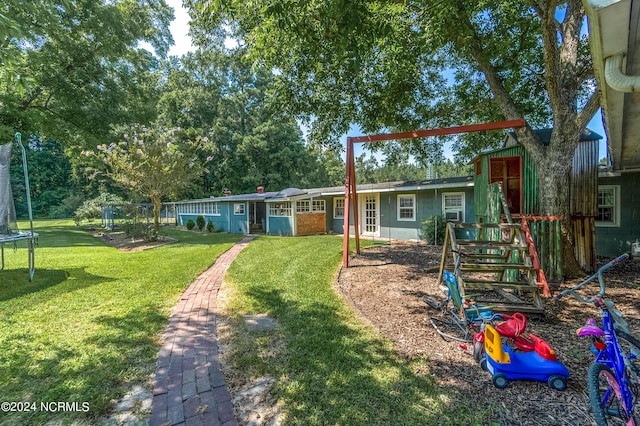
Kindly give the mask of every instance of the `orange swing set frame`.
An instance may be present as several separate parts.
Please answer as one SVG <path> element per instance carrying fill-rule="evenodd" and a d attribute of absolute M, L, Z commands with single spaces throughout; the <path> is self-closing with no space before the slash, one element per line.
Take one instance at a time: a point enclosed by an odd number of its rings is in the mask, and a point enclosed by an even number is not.
<path fill-rule="evenodd" d="M 350 230 L 350 217 L 351 209 L 353 209 L 353 219 L 356 249 L 356 253 L 360 254 L 360 245 L 358 219 L 358 209 L 356 193 L 355 164 L 354 166 L 354 144 L 395 140 L 411 139 L 425 137 L 467 133 L 483 131 L 522 127 L 526 125 L 526 121 L 523 117 L 518 119 L 462 126 L 424 130 L 420 130 L 405 132 L 352 137 L 347 137 L 347 142 L 345 186 L 344 223 L 343 232 L 344 236 L 343 243 L 343 267 L 348 267 L 348 263 Z"/>

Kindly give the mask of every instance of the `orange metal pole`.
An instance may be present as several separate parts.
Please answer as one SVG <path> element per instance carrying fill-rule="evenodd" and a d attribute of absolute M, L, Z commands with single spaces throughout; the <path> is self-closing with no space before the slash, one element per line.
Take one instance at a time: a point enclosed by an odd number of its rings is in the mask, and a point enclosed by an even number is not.
<path fill-rule="evenodd" d="M 351 180 L 351 184 L 352 190 L 351 195 L 352 199 L 351 200 L 353 208 L 353 214 L 354 232 L 356 247 L 356 253 L 360 254 L 359 210 L 358 207 L 357 193 L 356 174 L 354 160 L 355 155 L 354 150 L 354 144 L 352 140 L 348 140 L 348 143 L 351 147 Z"/>
<path fill-rule="evenodd" d="M 346 168 L 345 183 L 344 220 L 343 225 L 343 267 L 348 267 L 349 245 L 350 208 L 351 192 L 351 187 L 352 169 L 354 168 L 353 153 L 353 143 L 350 142 L 350 137 L 347 141 Z"/>

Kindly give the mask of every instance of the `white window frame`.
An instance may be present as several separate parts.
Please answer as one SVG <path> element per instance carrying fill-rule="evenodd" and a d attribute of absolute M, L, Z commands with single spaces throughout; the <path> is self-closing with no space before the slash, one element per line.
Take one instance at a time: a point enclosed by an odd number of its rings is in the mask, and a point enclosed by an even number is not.
<path fill-rule="evenodd" d="M 221 211 L 219 202 L 213 202 L 215 203 L 210 203 L 211 209 L 211 215 L 214 216 L 221 216 Z"/>
<path fill-rule="evenodd" d="M 311 204 L 309 200 L 300 200 L 296 202 L 296 213 L 300 214 L 303 213 L 307 213 L 311 212 Z"/>
<path fill-rule="evenodd" d="M 245 203 L 234 203 L 234 216 L 244 216 L 246 213 L 246 208 Z M 241 207 L 241 209 L 238 208 Z"/>
<path fill-rule="evenodd" d="M 397 199 L 397 221 L 416 221 L 416 194 L 398 194 Z M 401 200 L 402 198 L 407 199 L 411 199 L 411 207 L 401 206 Z M 408 211 L 409 209 L 411 212 L 411 217 L 402 217 L 401 214 L 402 211 Z"/>
<path fill-rule="evenodd" d="M 312 200 L 311 203 L 311 207 L 313 212 L 325 212 L 326 210 L 326 205 L 325 200 L 320 199 L 322 200 Z"/>
<path fill-rule="evenodd" d="M 601 206 L 599 203 L 599 193 L 601 189 L 606 190 L 613 190 L 613 198 L 614 198 L 612 206 L 605 206 L 613 209 L 613 221 L 598 221 L 596 217 L 595 225 L 599 227 L 620 227 L 620 185 L 598 185 L 598 193 L 596 198 L 597 208 L 598 210 Z"/>
<path fill-rule="evenodd" d="M 333 199 L 333 218 L 336 219 L 343 219 L 344 217 L 345 203 L 345 198 L 343 197 L 336 197 L 334 198 Z M 338 208 L 342 210 L 342 214 L 338 214 L 337 212 Z M 342 202 L 342 206 L 340 206 L 336 205 L 341 201 Z"/>
<path fill-rule="evenodd" d="M 466 202 L 465 197 L 465 192 L 449 192 L 442 194 L 442 208 L 443 216 L 447 217 L 447 213 L 455 212 L 459 212 L 458 215 L 458 220 L 454 222 L 464 222 L 465 218 L 465 206 Z M 452 196 L 461 196 L 461 206 L 454 206 L 456 207 L 447 206 L 446 198 Z"/>
<path fill-rule="evenodd" d="M 275 202 L 269 203 L 269 217 L 292 217 L 292 203 L 288 201 L 285 202 Z"/>

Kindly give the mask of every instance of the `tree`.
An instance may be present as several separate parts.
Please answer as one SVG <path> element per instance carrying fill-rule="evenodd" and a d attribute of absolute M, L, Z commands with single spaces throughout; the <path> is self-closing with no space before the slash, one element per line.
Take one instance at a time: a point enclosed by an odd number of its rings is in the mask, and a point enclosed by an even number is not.
<path fill-rule="evenodd" d="M 140 40 L 149 42 L 160 56 L 165 55 L 172 41 L 169 29 L 172 12 L 164 0 L 123 0 L 105 1 L 49 0 L 30 2 L 10 0 L 0 5 L 0 107 L 0 140 L 7 140 L 17 130 L 26 135 L 41 135 L 58 141 L 64 145 L 66 150 L 78 153 L 83 147 L 94 146 L 108 136 L 112 125 L 135 122 L 148 122 L 154 119 L 158 80 L 157 61 L 149 51 L 137 47 Z"/>
<path fill-rule="evenodd" d="M 516 131 L 519 141 L 532 156 L 540 174 L 540 206 L 542 214 L 564 216 L 563 230 L 566 270 L 575 268 L 569 210 L 569 184 L 571 161 L 581 133 L 600 105 L 592 70 L 587 37 L 583 35 L 584 13 L 580 0 L 505 0 L 497 2 L 483 0 L 359 2 L 345 2 L 338 0 L 313 0 L 302 2 L 275 0 L 267 5 L 231 0 L 206 1 L 192 0 L 188 4 L 196 18 L 194 31 L 198 42 L 206 44 L 218 38 L 225 28 L 244 41 L 254 61 L 279 70 L 277 92 L 283 101 L 282 105 L 303 118 L 315 119 L 311 134 L 319 140 L 329 140 L 336 135 L 345 133 L 351 124 L 357 123 L 365 133 L 387 130 L 394 131 L 457 125 L 501 119 L 527 118 L 528 125 Z M 487 146 L 487 137 L 475 134 L 458 139 L 458 143 L 468 147 L 467 156 Z M 553 125 L 550 145 L 541 144 L 531 127 Z M 417 154 L 432 149 L 429 142 L 413 141 L 402 148 Z"/>
<path fill-rule="evenodd" d="M 25 149 L 26 153 L 33 212 L 35 216 L 44 217 L 48 216 L 53 208 L 61 203 L 65 198 L 71 194 L 73 187 L 71 176 L 71 168 L 69 160 L 65 155 L 62 145 L 55 141 L 34 137 L 30 137 Z M 16 213 L 20 218 L 28 215 L 21 153 L 19 149 L 14 149 L 12 154 L 11 171 Z"/>
<path fill-rule="evenodd" d="M 85 151 L 86 156 L 94 156 L 102 160 L 107 167 L 106 174 L 119 184 L 150 199 L 154 207 L 154 228 L 159 229 L 159 216 L 163 197 L 176 197 L 182 192 L 188 189 L 199 176 L 207 170 L 194 154 L 199 142 L 186 141 L 182 140 L 180 129 L 165 129 L 158 126 L 147 127 L 136 125 L 123 134 L 121 142 L 98 145 L 97 151 Z"/>
<path fill-rule="evenodd" d="M 273 189 L 280 189 L 292 186 L 302 187 L 332 185 L 330 173 L 334 173 L 335 159 L 328 150 L 313 150 L 305 146 L 300 128 L 294 119 L 282 113 L 273 103 L 270 95 L 274 78 L 271 70 L 261 69 L 253 70 L 244 61 L 244 53 L 240 51 L 231 53 L 201 50 L 185 56 L 178 64 L 171 64 L 166 87 L 159 103 L 159 119 L 165 126 L 179 126 L 194 134 L 206 136 L 207 142 L 200 154 L 202 158 L 210 156 L 211 173 L 204 176 L 204 195 L 220 195 L 225 189 L 237 193 L 254 192 L 258 186 Z"/>

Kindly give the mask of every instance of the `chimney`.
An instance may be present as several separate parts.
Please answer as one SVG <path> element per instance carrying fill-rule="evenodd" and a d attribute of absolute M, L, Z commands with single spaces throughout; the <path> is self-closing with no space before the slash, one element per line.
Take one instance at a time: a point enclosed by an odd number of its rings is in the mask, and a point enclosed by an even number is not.
<path fill-rule="evenodd" d="M 259 186 L 258 188 L 257 186 L 257 190 L 258 194 L 263 194 L 264 192 L 264 188 L 263 186 Z"/>
<path fill-rule="evenodd" d="M 228 190 L 225 190 L 224 192 L 225 196 L 229 196 L 232 195 L 232 192 Z"/>

